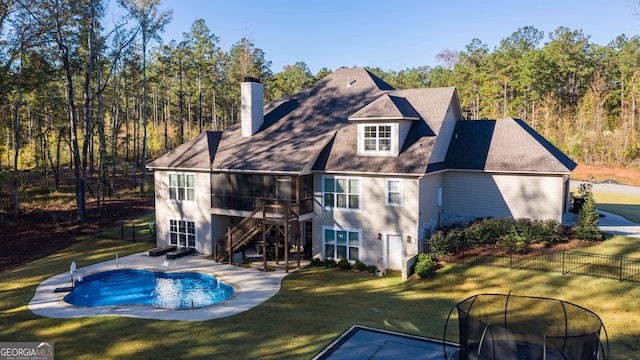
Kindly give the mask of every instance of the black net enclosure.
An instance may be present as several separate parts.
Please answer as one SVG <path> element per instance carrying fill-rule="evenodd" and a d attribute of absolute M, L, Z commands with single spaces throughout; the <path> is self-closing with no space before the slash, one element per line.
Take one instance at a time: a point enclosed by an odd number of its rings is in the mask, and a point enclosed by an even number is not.
<path fill-rule="evenodd" d="M 593 312 L 583 307 L 561 300 L 549 298 L 522 296 L 507 294 L 478 294 L 461 301 L 452 310 L 449 317 L 457 308 L 460 348 L 458 354 L 458 360 L 493 359 L 514 359 L 569 360 L 606 359 L 609 353 L 606 330 L 600 318 Z M 605 342 L 601 340 L 601 333 L 604 329 Z"/>

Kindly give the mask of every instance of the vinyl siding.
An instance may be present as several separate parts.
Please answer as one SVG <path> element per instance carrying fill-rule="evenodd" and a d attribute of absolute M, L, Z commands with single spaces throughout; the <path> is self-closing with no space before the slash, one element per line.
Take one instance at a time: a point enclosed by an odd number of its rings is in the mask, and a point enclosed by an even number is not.
<path fill-rule="evenodd" d="M 461 218 L 494 217 L 529 218 L 540 220 L 547 219 L 562 220 L 564 197 L 563 198 L 564 184 L 562 176 L 513 174 L 490 174 L 471 172 L 448 172 L 444 175 L 443 206 L 443 214 L 449 219 Z"/>
<path fill-rule="evenodd" d="M 420 205 L 419 222 L 422 223 L 433 220 L 437 221 L 440 209 L 438 206 L 438 189 L 443 187 L 442 182 L 443 176 L 441 172 L 436 174 L 428 175 L 421 178 L 419 183 Z"/>
<path fill-rule="evenodd" d="M 184 219 L 196 222 L 196 249 L 199 253 L 210 255 L 212 250 L 211 238 L 210 211 L 210 174 L 202 172 L 172 171 L 154 170 L 155 198 L 155 207 L 157 238 L 157 245 L 162 246 L 169 245 L 169 219 Z M 195 175 L 195 201 L 188 201 L 178 202 L 169 200 L 168 181 L 168 173 L 174 173 L 191 174 Z"/>
<path fill-rule="evenodd" d="M 419 183 L 416 178 L 402 178 L 402 206 L 389 206 L 385 205 L 387 179 L 392 179 L 392 177 L 378 177 L 349 175 L 344 177 L 358 178 L 361 182 L 360 210 L 331 209 L 323 207 L 323 200 L 322 187 L 325 176 L 317 173 L 314 177 L 315 195 L 315 216 L 313 220 L 313 242 L 312 251 L 314 257 L 323 257 L 322 246 L 323 227 L 332 227 L 346 229 L 358 229 L 362 231 L 362 244 L 360 260 L 366 264 L 371 264 L 375 265 L 384 258 L 384 242 L 378 239 L 378 234 L 391 234 L 402 233 L 404 242 L 405 256 L 417 254 L 418 209 L 419 205 L 418 187 Z M 412 243 L 406 243 L 408 235 L 412 237 Z M 336 175 L 337 178 L 344 175 Z"/>

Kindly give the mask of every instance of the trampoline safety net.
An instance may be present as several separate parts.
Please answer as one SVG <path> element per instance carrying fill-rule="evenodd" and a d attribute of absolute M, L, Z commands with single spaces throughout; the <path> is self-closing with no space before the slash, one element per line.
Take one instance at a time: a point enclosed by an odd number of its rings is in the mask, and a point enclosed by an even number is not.
<path fill-rule="evenodd" d="M 587 309 L 571 303 L 556 299 L 498 294 L 479 294 L 466 299 L 456 305 L 459 323 L 460 352 L 458 356 L 459 360 L 474 359 L 538 359 L 553 360 L 558 359 L 569 360 L 602 359 L 607 357 L 600 336 L 603 325 L 599 317 L 594 313 Z"/>

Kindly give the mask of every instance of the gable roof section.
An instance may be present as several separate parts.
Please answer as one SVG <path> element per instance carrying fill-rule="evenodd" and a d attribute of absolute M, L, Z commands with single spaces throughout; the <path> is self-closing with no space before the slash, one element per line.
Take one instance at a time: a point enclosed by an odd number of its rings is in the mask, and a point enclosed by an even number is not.
<path fill-rule="evenodd" d="M 264 122 L 257 133 L 250 137 L 242 137 L 240 124 L 235 124 L 223 132 L 202 134 L 149 164 L 149 168 L 181 168 L 210 169 L 214 171 L 286 173 L 307 173 L 311 171 L 422 175 L 427 171 L 431 152 L 436 141 L 436 136 L 455 97 L 455 88 L 430 88 L 406 90 L 396 90 L 364 68 L 342 68 L 317 82 L 309 88 L 297 94 L 281 98 L 265 106 Z M 359 156 L 357 150 L 357 122 L 348 120 L 351 115 L 370 120 L 379 120 L 383 118 L 412 119 L 411 127 L 398 156 Z"/>
<path fill-rule="evenodd" d="M 453 169 L 516 172 L 552 173 L 570 173 L 577 165 L 556 147 L 544 138 L 520 119 L 509 118 L 501 120 L 490 120 L 458 121 L 445 160 L 448 168 Z"/>
<path fill-rule="evenodd" d="M 192 169 L 209 170 L 221 138 L 222 132 L 207 131 L 202 133 L 171 151 L 151 162 L 146 166 L 151 169 L 157 168 L 158 169 L 164 168 L 169 169 Z"/>
<path fill-rule="evenodd" d="M 309 88 L 297 94 L 284 97 L 265 106 L 265 122 L 257 133 L 250 137 L 242 137 L 240 124 L 235 125 L 224 131 L 211 168 L 215 171 L 245 171 L 290 172 L 298 173 L 309 170 L 322 151 L 337 133 L 341 133 L 348 124 L 348 116 L 378 98 L 392 87 L 362 68 L 343 68 L 322 79 Z"/>
<path fill-rule="evenodd" d="M 350 120 L 419 120 L 420 116 L 406 98 L 385 94 L 347 118 Z"/>
<path fill-rule="evenodd" d="M 357 123 L 351 120 L 349 125 L 342 128 L 336 135 L 332 148 L 320 157 L 319 161 L 313 168 L 318 171 L 388 174 L 401 174 L 422 175 L 426 173 L 431 153 L 435 144 L 436 138 L 451 102 L 454 98 L 455 88 L 430 88 L 403 90 L 396 90 L 388 92 L 389 98 L 404 98 L 422 120 L 412 122 L 411 127 L 398 156 L 357 156 Z M 382 104 L 397 106 L 392 101 L 380 100 Z"/>

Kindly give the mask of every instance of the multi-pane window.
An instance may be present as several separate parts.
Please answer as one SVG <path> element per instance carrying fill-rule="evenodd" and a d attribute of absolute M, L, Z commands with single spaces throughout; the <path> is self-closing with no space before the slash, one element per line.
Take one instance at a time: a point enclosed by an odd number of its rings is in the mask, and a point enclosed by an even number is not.
<path fill-rule="evenodd" d="M 373 151 L 386 152 L 391 151 L 391 145 L 392 133 L 390 125 L 368 125 L 364 127 L 364 151 Z"/>
<path fill-rule="evenodd" d="M 195 201 L 195 176 L 192 174 L 169 174 L 169 199 L 173 200 L 182 201 Z"/>
<path fill-rule="evenodd" d="M 348 230 L 339 230 L 324 228 L 324 242 L 325 258 L 338 259 L 346 259 L 350 261 L 360 260 L 360 249 L 361 245 L 360 240 L 360 231 Z"/>
<path fill-rule="evenodd" d="M 386 205 L 398 206 L 402 205 L 402 181 L 398 179 L 388 179 L 386 182 Z"/>
<path fill-rule="evenodd" d="M 331 207 L 349 209 L 360 209 L 360 179 L 351 178 L 328 177 L 324 179 L 324 201 L 326 207 Z"/>
<path fill-rule="evenodd" d="M 170 244 L 181 247 L 196 247 L 196 229 L 194 221 L 170 219 L 169 222 Z"/>

